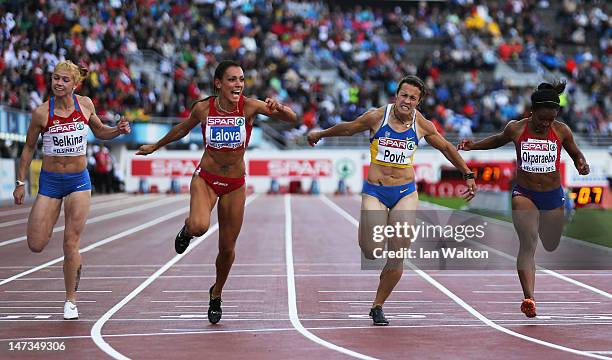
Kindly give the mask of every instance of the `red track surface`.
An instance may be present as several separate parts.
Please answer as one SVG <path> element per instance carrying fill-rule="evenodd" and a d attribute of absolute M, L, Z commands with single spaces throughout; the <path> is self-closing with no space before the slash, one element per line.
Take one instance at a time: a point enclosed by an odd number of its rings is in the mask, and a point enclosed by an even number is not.
<path fill-rule="evenodd" d="M 373 327 L 367 315 L 377 285 L 378 271 L 361 271 L 356 225 L 347 216 L 358 218 L 360 202 L 354 197 L 328 198 L 339 207 L 331 208 L 326 200 L 316 197 L 257 196 L 248 206 L 242 233 L 238 240 L 236 261 L 223 295 L 224 314 L 221 323 L 210 326 L 206 317 L 208 289 L 213 282 L 218 232 L 213 229 L 183 256 L 175 255 L 172 242 L 187 212 L 188 197 L 182 197 L 118 195 L 94 197 L 89 222 L 81 243 L 83 254 L 83 274 L 79 291 L 79 321 L 62 320 L 63 284 L 61 261 L 50 262 L 62 256 L 62 229 L 55 232 L 49 246 L 40 254 L 29 253 L 24 237 L 28 212 L 12 205 L 0 209 L 0 357 L 44 359 L 129 357 L 134 358 L 346 358 L 350 357 L 442 359 L 452 358 L 513 359 L 530 357 L 564 359 L 588 356 L 612 357 L 612 271 L 596 271 L 537 273 L 538 318 L 526 319 L 518 310 L 522 294 L 514 271 L 407 271 L 384 309 L 392 325 L 385 327 Z M 9 351 L 17 341 L 63 341 L 65 351 Z M 597 291 L 563 280 L 558 273 L 600 290 Z M 516 252 L 499 247 L 512 256 Z M 285 226 L 289 215 L 291 227 Z M 56 227 L 64 225 L 61 217 Z"/>

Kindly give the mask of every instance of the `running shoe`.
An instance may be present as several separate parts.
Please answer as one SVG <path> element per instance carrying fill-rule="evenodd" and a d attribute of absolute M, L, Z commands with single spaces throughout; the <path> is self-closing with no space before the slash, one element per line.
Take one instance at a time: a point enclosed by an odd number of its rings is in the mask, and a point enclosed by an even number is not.
<path fill-rule="evenodd" d="M 178 254 L 182 254 L 188 247 L 193 236 L 189 236 L 186 232 L 186 225 L 184 225 L 177 235 L 175 239 L 175 250 Z"/>
<path fill-rule="evenodd" d="M 219 322 L 222 316 L 222 310 L 221 305 L 222 301 L 220 297 L 213 299 L 212 292 L 215 285 L 213 284 L 209 290 L 209 301 L 208 318 L 211 323 L 215 324 Z"/>
<path fill-rule="evenodd" d="M 65 303 L 64 308 L 64 319 L 67 320 L 74 320 L 79 318 L 78 310 L 75 304 L 67 300 Z"/>
<path fill-rule="evenodd" d="M 522 301 L 521 308 L 521 312 L 523 312 L 528 318 L 532 318 L 536 316 L 536 304 L 534 300 L 532 299 L 525 299 Z"/>
<path fill-rule="evenodd" d="M 382 309 L 382 306 L 378 305 L 374 307 L 370 311 L 369 315 L 372 319 L 373 321 L 373 325 L 381 326 L 385 326 L 389 324 L 389 321 L 385 318 L 384 313 Z"/>

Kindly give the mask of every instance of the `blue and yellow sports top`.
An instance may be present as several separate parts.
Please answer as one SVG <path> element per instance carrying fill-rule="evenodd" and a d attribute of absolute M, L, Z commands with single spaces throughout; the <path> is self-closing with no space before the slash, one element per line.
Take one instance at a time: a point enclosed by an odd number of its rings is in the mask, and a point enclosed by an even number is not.
<path fill-rule="evenodd" d="M 390 115 L 393 104 L 388 104 L 385 113 L 381 126 L 370 140 L 370 146 L 371 162 L 379 165 L 400 168 L 407 168 L 413 166 L 413 158 L 418 146 L 419 138 L 417 130 L 416 113 L 416 109 L 414 112 L 412 124 L 406 131 L 400 132 L 395 131 L 388 123 L 388 119 Z"/>

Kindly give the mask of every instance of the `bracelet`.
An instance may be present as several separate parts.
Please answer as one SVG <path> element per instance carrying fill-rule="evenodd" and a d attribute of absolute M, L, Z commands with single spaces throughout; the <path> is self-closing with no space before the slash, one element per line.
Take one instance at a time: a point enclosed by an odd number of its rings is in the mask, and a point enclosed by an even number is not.
<path fill-rule="evenodd" d="M 25 182 L 20 180 L 17 180 L 15 181 L 16 187 L 18 186 L 22 186 L 25 185 Z"/>
<path fill-rule="evenodd" d="M 469 172 L 471 173 L 467 173 L 463 174 L 463 178 L 464 180 L 473 179 L 475 178 L 473 172 Z"/>

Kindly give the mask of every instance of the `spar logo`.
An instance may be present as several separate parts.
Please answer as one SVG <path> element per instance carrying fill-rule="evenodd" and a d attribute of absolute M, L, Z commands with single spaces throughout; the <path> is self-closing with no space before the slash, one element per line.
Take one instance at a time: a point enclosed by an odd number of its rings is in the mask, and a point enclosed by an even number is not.
<path fill-rule="evenodd" d="M 243 117 L 208 117 L 207 120 L 207 126 L 241 126 L 245 124 L 245 118 Z"/>
<path fill-rule="evenodd" d="M 408 143 L 406 140 L 396 139 L 382 137 L 378 139 L 378 144 L 382 146 L 400 149 L 407 149 Z"/>
<path fill-rule="evenodd" d="M 539 142 L 529 141 L 528 139 L 528 141 L 521 143 L 521 149 L 525 151 L 556 151 L 557 149 L 557 144 L 554 142 L 548 142 L 550 141 L 543 142 Z"/>
<path fill-rule="evenodd" d="M 249 176 L 294 177 L 329 177 L 333 176 L 333 161 L 330 159 L 281 159 L 259 160 L 254 159 L 249 161 Z"/>
<path fill-rule="evenodd" d="M 57 125 L 50 127 L 48 132 L 52 134 L 76 131 L 77 129 L 77 124 L 73 123 L 69 123 L 71 124 L 63 124 Z M 81 129 L 83 128 L 82 126 Z"/>

